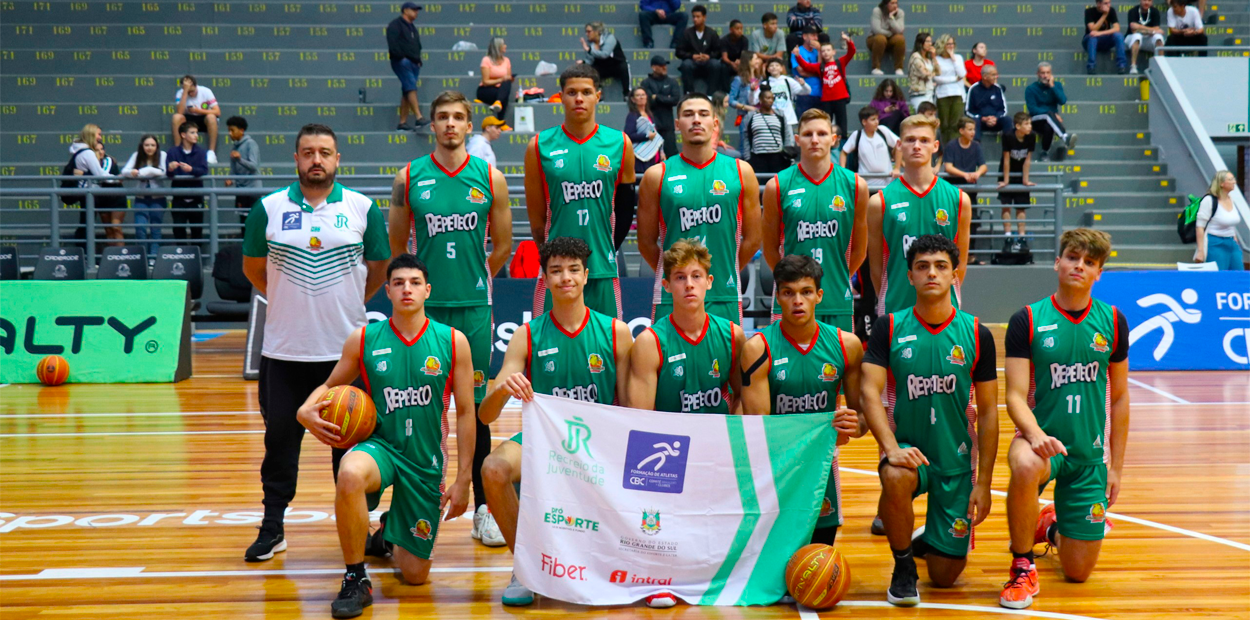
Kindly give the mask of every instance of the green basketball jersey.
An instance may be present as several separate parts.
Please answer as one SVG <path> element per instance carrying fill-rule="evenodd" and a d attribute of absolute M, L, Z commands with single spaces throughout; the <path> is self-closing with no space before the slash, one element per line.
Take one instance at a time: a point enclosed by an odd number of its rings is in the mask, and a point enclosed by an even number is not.
<path fill-rule="evenodd" d="M 1077 465 L 1093 465 L 1109 460 L 1110 394 L 1108 376 L 1110 361 L 1117 338 L 1116 308 L 1094 299 L 1084 315 L 1074 320 L 1057 308 L 1051 296 L 1029 306 L 1032 379 L 1028 400 L 1043 431 L 1061 441 L 1067 449 L 1067 461 Z"/>
<path fill-rule="evenodd" d="M 726 319 L 708 314 L 701 335 L 692 341 L 672 322 L 671 314 L 656 323 L 651 329 L 656 338 L 660 360 L 654 410 L 659 411 L 690 413 L 729 413 L 729 381 L 736 353 L 733 346 L 733 323 Z"/>
<path fill-rule="evenodd" d="M 973 372 L 978 350 L 978 318 L 957 310 L 945 324 L 934 330 L 916 316 L 912 308 L 890 315 L 890 345 L 888 395 L 892 423 L 898 442 L 918 447 L 939 474 L 946 476 L 971 472 L 976 448 L 972 402 Z"/>
<path fill-rule="evenodd" d="M 588 309 L 585 320 L 577 330 L 571 333 L 567 332 L 546 312 L 527 324 L 529 337 L 526 370 L 535 392 L 602 404 L 616 404 L 616 342 L 613 318 Z"/>
<path fill-rule="evenodd" d="M 616 187 L 621 177 L 626 139 L 621 131 L 600 125 L 582 141 L 571 138 L 562 125 L 544 130 L 538 134 L 537 147 L 541 174 L 547 197 L 547 223 L 546 238 L 575 237 L 586 241 L 591 251 L 587 270 L 590 279 L 618 277 L 614 240 L 614 198 Z"/>
<path fill-rule="evenodd" d="M 448 409 L 453 388 L 452 374 L 455 366 L 454 343 L 454 329 L 428 319 L 425 327 L 411 343 L 404 340 L 390 321 L 372 323 L 366 326 L 361 347 L 361 369 L 367 391 L 371 395 L 377 411 L 377 421 L 374 436 L 384 440 L 410 461 L 413 466 L 430 475 L 442 476 L 447 456 L 446 440 L 449 430 Z"/>
<path fill-rule="evenodd" d="M 435 307 L 465 307 L 491 304 L 491 278 L 487 261 L 486 243 L 493 196 L 490 165 L 484 160 L 470 155 L 458 170 L 448 171 L 429 155 L 410 162 L 407 169 L 407 199 L 414 216 L 408 250 L 427 265 L 432 286 L 431 295 L 425 304 Z"/>
<path fill-rule="evenodd" d="M 962 191 L 944 180 L 935 177 L 932 185 L 924 192 L 918 193 L 905 183 L 902 178 L 893 180 L 883 191 L 883 259 L 885 267 L 878 288 L 877 315 L 897 312 L 916 305 L 916 292 L 907 279 L 908 269 L 906 255 L 911 245 L 918 237 L 928 234 L 938 234 L 957 242 Z M 958 308 L 958 282 L 952 288 L 952 303 Z"/>
<path fill-rule="evenodd" d="M 837 314 L 850 315 L 853 311 L 853 298 L 850 288 L 850 250 L 857 198 L 857 174 L 833 164 L 820 180 L 812 178 L 797 163 L 777 174 L 780 217 L 782 223 L 781 256 L 793 254 L 810 256 L 821 264 L 824 273 L 820 284 L 825 296 L 815 311 L 819 315 Z M 781 314 L 780 305 L 774 301 L 773 314 Z"/>
<path fill-rule="evenodd" d="M 845 373 L 845 353 L 837 327 L 818 322 L 815 337 L 803 350 L 782 330 L 782 321 L 775 321 L 760 332 L 765 342 L 771 360 L 771 369 L 768 377 L 772 414 L 831 412 L 837 409 L 838 396 Z"/>
<path fill-rule="evenodd" d="M 702 165 L 694 164 L 682 156 L 661 162 L 660 209 L 660 247 L 665 251 L 680 239 L 697 239 L 707 247 L 712 257 L 713 288 L 706 294 L 706 301 L 737 301 L 739 297 L 737 278 L 739 273 L 738 252 L 742 235 L 742 191 L 740 160 L 718 154 Z M 662 287 L 661 281 L 664 276 L 662 267 L 656 274 L 653 300 L 655 304 L 672 304 L 671 294 Z"/>

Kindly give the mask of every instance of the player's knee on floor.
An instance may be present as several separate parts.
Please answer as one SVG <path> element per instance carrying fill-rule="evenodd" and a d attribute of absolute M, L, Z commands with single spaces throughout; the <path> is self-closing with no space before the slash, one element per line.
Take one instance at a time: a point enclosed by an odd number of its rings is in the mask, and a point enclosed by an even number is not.
<path fill-rule="evenodd" d="M 931 549 L 926 552 L 926 562 L 930 579 L 935 586 L 944 588 L 953 587 L 967 565 L 967 557 L 951 555 L 936 549 Z"/>
<path fill-rule="evenodd" d="M 431 561 L 418 558 L 406 550 L 397 547 L 396 552 L 396 558 L 399 565 L 401 576 L 405 583 L 412 585 L 422 585 L 427 582 L 431 566 Z"/>
<path fill-rule="evenodd" d="M 1100 551 L 1101 541 L 1084 541 L 1065 537 L 1060 534 L 1059 551 L 1061 568 L 1066 579 L 1072 582 L 1083 583 L 1089 579 L 1095 567 Z"/>

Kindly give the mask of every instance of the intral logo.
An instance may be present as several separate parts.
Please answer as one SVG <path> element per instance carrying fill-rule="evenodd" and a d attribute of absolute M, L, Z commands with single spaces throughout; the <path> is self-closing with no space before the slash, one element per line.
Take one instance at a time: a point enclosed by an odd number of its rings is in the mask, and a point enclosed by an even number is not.
<path fill-rule="evenodd" d="M 631 575 L 628 571 L 622 570 L 614 570 L 610 575 L 609 582 L 616 584 L 664 585 L 672 585 L 672 577 L 660 578 L 642 575 L 635 573 Z"/>
<path fill-rule="evenodd" d="M 623 488 L 644 491 L 666 493 L 682 493 L 684 486 L 684 480 L 691 440 L 689 436 L 662 434 L 635 430 L 631 430 L 628 439 L 623 480 Z"/>

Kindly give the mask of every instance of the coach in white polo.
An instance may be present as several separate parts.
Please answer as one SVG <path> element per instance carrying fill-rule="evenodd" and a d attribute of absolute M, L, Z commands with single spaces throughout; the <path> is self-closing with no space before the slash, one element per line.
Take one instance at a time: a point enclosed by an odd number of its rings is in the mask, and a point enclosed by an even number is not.
<path fill-rule="evenodd" d="M 265 422 L 265 454 L 261 467 L 264 513 L 259 535 L 244 556 L 248 562 L 264 561 L 286 548 L 282 525 L 285 510 L 295 496 L 301 445 L 305 430 L 296 419 L 296 411 L 311 392 L 327 379 L 341 355 L 341 347 L 353 330 L 366 324 L 365 302 L 383 285 L 390 252 L 385 217 L 370 198 L 334 182 L 340 157 L 334 130 L 323 124 L 304 125 L 297 136 L 295 158 L 300 181 L 258 200 L 247 217 L 243 250 L 245 275 L 268 300 L 258 390 L 260 408 Z M 335 464 L 342 453 L 336 450 Z"/>

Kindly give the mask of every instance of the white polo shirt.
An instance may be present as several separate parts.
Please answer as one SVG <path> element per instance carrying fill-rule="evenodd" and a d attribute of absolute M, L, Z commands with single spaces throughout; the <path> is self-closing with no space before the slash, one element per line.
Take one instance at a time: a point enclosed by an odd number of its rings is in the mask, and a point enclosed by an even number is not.
<path fill-rule="evenodd" d="M 243 250 L 245 256 L 267 258 L 267 307 L 262 356 L 280 360 L 314 362 L 339 360 L 344 343 L 353 330 L 366 324 L 364 301 L 367 272 L 365 261 L 389 260 L 390 251 L 384 216 L 371 199 L 337 183 L 323 203 L 312 207 L 306 202 L 297 182 L 258 201 L 248 215 Z"/>

